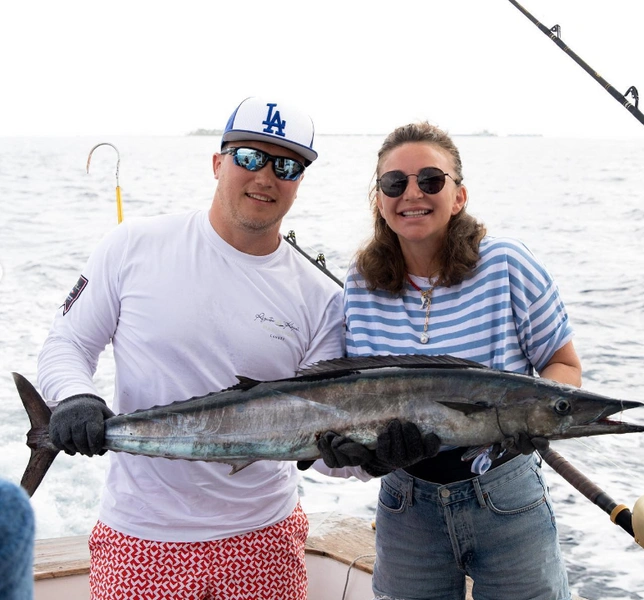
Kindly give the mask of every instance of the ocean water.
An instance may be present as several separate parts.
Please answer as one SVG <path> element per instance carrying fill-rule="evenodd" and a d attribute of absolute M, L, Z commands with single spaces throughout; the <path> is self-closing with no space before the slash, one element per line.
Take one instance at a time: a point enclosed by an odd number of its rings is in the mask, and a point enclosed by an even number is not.
<path fill-rule="evenodd" d="M 584 366 L 584 389 L 624 399 L 644 400 L 644 140 L 584 140 L 531 137 L 462 137 L 454 138 L 462 153 L 470 212 L 486 223 L 489 233 L 522 239 L 545 263 L 557 281 L 576 331 L 575 344 Z M 49 138 L 0 138 L 0 440 L 0 474 L 18 483 L 30 455 L 24 440 L 29 424 L 9 372 L 16 371 L 36 382 L 36 358 L 56 309 L 63 302 L 98 239 L 116 224 L 115 191 L 116 151 L 102 146 L 93 153 L 89 175 L 85 170 L 88 152 L 98 142 L 110 142 L 119 149 L 124 218 L 209 207 L 215 184 L 210 160 L 219 143 L 218 137 L 183 137 Z M 367 194 L 372 182 L 376 153 L 384 136 L 318 136 L 319 160 L 308 170 L 293 209 L 283 222 L 283 232 L 295 230 L 299 244 L 313 255 L 324 252 L 328 267 L 340 278 L 371 225 Z M 545 465 L 561 532 L 562 544 L 573 590 L 589 600 L 644 600 L 644 551 L 599 509 Z M 59 456 L 33 499 L 39 539 L 87 533 L 94 523 L 106 459 Z M 617 501 L 631 507 L 644 492 L 644 436 L 624 435 L 555 442 L 552 446 Z M 330 479 L 307 470 L 302 481 L 302 504 L 308 512 L 333 510 L 371 520 L 376 510 L 378 482 Z M 112 393 L 113 366 L 109 349 L 102 358 L 96 378 L 102 394 L 109 399 Z M 644 424 L 644 411 L 625 414 L 627 420 Z"/>

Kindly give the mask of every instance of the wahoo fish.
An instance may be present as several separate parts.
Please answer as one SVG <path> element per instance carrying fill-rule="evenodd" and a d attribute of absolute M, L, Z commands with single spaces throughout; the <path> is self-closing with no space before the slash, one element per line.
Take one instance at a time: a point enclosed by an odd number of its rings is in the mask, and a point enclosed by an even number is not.
<path fill-rule="evenodd" d="M 614 399 L 537 377 L 491 369 L 474 362 L 447 356 L 408 355 L 344 358 L 320 362 L 291 378 L 262 382 L 239 376 L 237 386 L 202 396 L 108 418 L 105 423 L 105 450 L 172 459 L 215 461 L 231 465 L 231 475 L 257 460 L 306 461 L 320 458 L 316 442 L 329 429 L 374 449 L 379 434 L 392 418 L 415 423 L 423 433 L 435 432 L 443 444 L 464 447 L 479 447 L 501 442 L 522 432 L 531 437 L 544 437 L 550 440 L 644 431 L 644 426 L 609 420 L 610 416 L 627 409 L 644 406 L 638 402 Z M 59 451 L 47 437 L 51 411 L 34 387 L 21 374 L 12 374 L 32 426 L 26 437 L 32 453 L 21 484 L 32 496 Z"/>

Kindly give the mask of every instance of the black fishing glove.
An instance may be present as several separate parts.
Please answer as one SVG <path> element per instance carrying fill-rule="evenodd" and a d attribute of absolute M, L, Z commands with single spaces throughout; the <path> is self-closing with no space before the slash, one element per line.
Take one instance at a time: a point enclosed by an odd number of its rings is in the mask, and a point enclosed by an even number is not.
<path fill-rule="evenodd" d="M 318 447 L 325 464 L 331 468 L 340 468 L 348 466 L 361 466 L 372 460 L 374 455 L 366 446 L 356 442 L 345 436 L 343 436 L 331 431 L 327 431 L 318 441 Z"/>
<path fill-rule="evenodd" d="M 316 461 L 312 460 L 307 460 L 305 461 L 297 461 L 297 468 L 302 471 L 304 471 L 311 467 L 314 463 Z"/>
<path fill-rule="evenodd" d="M 423 436 L 416 424 L 409 422 L 402 422 L 396 419 L 389 422 L 384 431 L 379 434 L 374 459 L 362 467 L 366 472 L 375 477 L 380 477 L 398 468 L 403 468 L 426 458 L 435 457 L 441 447 L 441 441 L 433 432 Z"/>
<path fill-rule="evenodd" d="M 331 468 L 339 468 L 347 466 L 360 466 L 373 459 L 374 455 L 369 449 L 345 436 L 343 436 L 332 431 L 328 431 L 320 437 L 317 445 L 322 458 L 327 466 Z M 297 468 L 302 471 L 306 470 L 316 461 L 297 461 Z"/>
<path fill-rule="evenodd" d="M 549 447 L 549 439 L 542 437 L 530 437 L 526 432 L 520 432 L 517 434 L 507 438 L 501 443 L 501 447 L 510 453 L 516 455 L 520 454 L 527 455 L 531 454 L 536 450 L 540 452 L 545 452 Z"/>
<path fill-rule="evenodd" d="M 339 468 L 349 466 L 361 466 L 366 472 L 375 477 L 382 476 L 398 468 L 408 466 L 422 459 L 435 456 L 438 452 L 441 444 L 440 440 L 435 434 L 431 433 L 424 437 L 416 425 L 408 422 L 403 423 L 397 419 L 389 422 L 384 431 L 379 434 L 375 451 L 371 450 L 347 437 L 328 430 L 318 441 L 318 448 L 326 465 L 331 468 Z M 313 461 L 299 461 L 297 465 L 299 470 L 305 470 L 310 467 Z"/>
<path fill-rule="evenodd" d="M 104 423 L 107 418 L 114 416 L 113 412 L 108 408 L 104 400 L 97 396 L 89 394 L 80 394 L 62 400 L 54 410 L 52 414 L 49 426 L 49 436 L 54 445 L 69 455 L 73 455 L 77 452 L 89 456 L 104 454 Z"/>

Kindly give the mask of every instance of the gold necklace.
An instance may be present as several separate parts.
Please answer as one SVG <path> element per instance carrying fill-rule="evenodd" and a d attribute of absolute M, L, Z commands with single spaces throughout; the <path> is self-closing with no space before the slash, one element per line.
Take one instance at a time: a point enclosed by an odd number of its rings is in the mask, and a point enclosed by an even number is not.
<path fill-rule="evenodd" d="M 431 285 L 427 290 L 423 290 L 414 283 L 409 274 L 407 274 L 407 278 L 412 287 L 421 294 L 421 308 L 425 308 L 425 317 L 423 331 L 419 338 L 421 343 L 425 344 L 429 342 L 428 328 L 431 305 L 432 295 L 435 288 L 436 284 Z"/>

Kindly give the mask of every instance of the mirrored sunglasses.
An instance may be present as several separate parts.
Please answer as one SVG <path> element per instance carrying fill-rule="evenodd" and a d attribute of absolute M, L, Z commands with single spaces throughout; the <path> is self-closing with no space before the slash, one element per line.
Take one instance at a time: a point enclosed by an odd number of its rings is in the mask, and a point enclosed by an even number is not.
<path fill-rule="evenodd" d="M 273 171 L 279 180 L 294 181 L 300 178 L 305 169 L 304 164 L 292 158 L 274 156 L 266 152 L 252 148 L 242 147 L 228 147 L 221 151 L 221 154 L 227 154 L 232 155 L 234 164 L 243 168 L 249 171 L 257 171 L 263 168 L 269 161 L 272 162 Z"/>
<path fill-rule="evenodd" d="M 376 181 L 378 187 L 387 197 L 398 197 L 402 195 L 407 187 L 410 176 L 417 176 L 417 185 L 423 192 L 430 195 L 439 193 L 443 189 L 447 176 L 459 185 L 460 181 L 455 180 L 452 176 L 435 167 L 427 167 L 420 170 L 418 174 L 405 175 L 402 171 L 396 170 L 385 173 Z"/>

